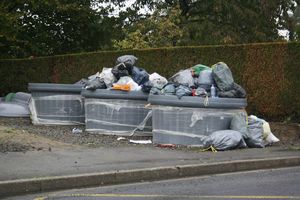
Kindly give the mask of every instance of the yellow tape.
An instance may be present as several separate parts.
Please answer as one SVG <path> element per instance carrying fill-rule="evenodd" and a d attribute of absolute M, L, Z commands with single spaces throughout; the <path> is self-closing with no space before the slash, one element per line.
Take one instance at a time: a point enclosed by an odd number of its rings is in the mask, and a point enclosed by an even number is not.
<path fill-rule="evenodd" d="M 218 151 L 211 145 L 212 146 L 210 146 L 207 148 L 200 150 L 204 152 L 206 151 L 210 151 L 210 150 L 215 153 Z"/>

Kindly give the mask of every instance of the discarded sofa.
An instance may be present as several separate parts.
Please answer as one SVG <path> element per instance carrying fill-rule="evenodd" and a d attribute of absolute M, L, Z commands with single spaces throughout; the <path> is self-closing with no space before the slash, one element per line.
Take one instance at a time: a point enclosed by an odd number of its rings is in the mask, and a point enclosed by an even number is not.
<path fill-rule="evenodd" d="M 64 84 L 40 83 L 29 83 L 28 89 L 31 93 L 32 97 L 29 106 L 31 113 L 31 119 L 33 124 L 56 125 L 69 125 L 84 124 L 84 98 L 80 95 L 82 87 L 82 85 Z"/>
<path fill-rule="evenodd" d="M 108 135 L 120 135 L 127 136 L 135 134 L 140 135 L 150 135 L 152 130 L 152 123 L 151 119 L 152 115 L 152 112 L 150 108 L 145 107 L 147 104 L 148 94 L 146 94 L 141 91 L 133 91 L 129 92 L 125 91 L 115 90 L 98 89 L 94 91 L 86 90 L 82 90 L 82 95 L 85 99 L 84 105 L 85 107 L 85 116 L 86 132 L 95 132 Z"/>
<path fill-rule="evenodd" d="M 204 143 L 207 136 L 216 131 L 229 129 L 233 116 L 239 113 L 247 113 L 244 109 L 246 107 L 247 103 L 246 99 L 236 98 L 206 98 L 200 97 L 184 96 L 180 99 L 173 95 L 149 95 L 148 102 L 151 103 L 152 112 L 153 143 L 160 144 L 192 145 L 206 146 Z"/>

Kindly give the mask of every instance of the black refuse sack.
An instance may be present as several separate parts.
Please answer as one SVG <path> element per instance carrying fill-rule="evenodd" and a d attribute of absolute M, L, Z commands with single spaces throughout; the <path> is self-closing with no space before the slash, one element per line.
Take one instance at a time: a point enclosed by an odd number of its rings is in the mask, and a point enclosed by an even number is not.
<path fill-rule="evenodd" d="M 97 78 L 87 81 L 87 83 L 86 83 L 84 88 L 88 90 L 102 89 L 106 89 L 107 88 L 104 81 L 102 80 L 98 77 Z"/>
<path fill-rule="evenodd" d="M 143 84 L 142 85 L 142 91 L 146 93 L 149 93 L 151 90 L 153 86 L 152 82 L 150 81 L 148 81 Z"/>
<path fill-rule="evenodd" d="M 132 70 L 132 76 L 131 76 L 134 81 L 139 85 L 141 85 L 147 82 L 148 80 L 149 82 L 149 74 L 144 69 L 140 68 L 134 66 Z"/>
<path fill-rule="evenodd" d="M 121 77 L 125 76 L 129 76 L 130 75 L 129 71 L 126 66 L 122 63 L 119 64 L 113 67 L 111 71 L 112 73 L 116 78 L 118 81 Z"/>
<path fill-rule="evenodd" d="M 126 66 L 133 67 L 138 59 L 139 58 L 134 57 L 136 56 L 130 55 L 125 55 L 118 57 L 116 63 L 117 64 L 124 63 Z"/>
<path fill-rule="evenodd" d="M 183 97 L 181 96 L 191 96 L 192 92 L 192 89 L 188 87 L 183 85 L 178 85 L 180 86 L 176 88 L 176 92 L 175 92 L 177 97 L 180 99 Z"/>
<path fill-rule="evenodd" d="M 125 55 L 118 57 L 116 63 L 117 65 L 122 64 L 123 64 L 128 72 L 128 75 L 132 75 L 132 71 L 133 67 L 138 59 L 139 58 L 134 57 L 136 56 L 130 55 Z"/>
<path fill-rule="evenodd" d="M 227 91 L 218 91 L 218 96 L 224 98 L 245 98 L 246 96 L 246 92 L 241 86 L 236 83 L 233 83 L 233 85 L 231 89 Z"/>

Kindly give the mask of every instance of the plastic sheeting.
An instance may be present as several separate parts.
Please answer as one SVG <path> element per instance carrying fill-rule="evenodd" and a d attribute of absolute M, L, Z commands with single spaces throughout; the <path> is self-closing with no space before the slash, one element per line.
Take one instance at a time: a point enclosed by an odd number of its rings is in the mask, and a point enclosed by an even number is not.
<path fill-rule="evenodd" d="M 153 141 L 160 144 L 167 143 L 183 145 L 202 145 L 201 142 L 204 136 L 208 136 L 212 133 L 219 130 L 229 129 L 231 121 L 234 115 L 246 112 L 242 109 L 220 109 L 198 108 L 174 107 L 166 106 L 154 105 L 152 106 L 153 114 Z"/>
<path fill-rule="evenodd" d="M 81 95 L 73 94 L 61 94 L 42 92 L 33 92 L 31 100 L 29 106 L 31 113 L 31 119 L 33 124 L 57 125 L 69 125 L 84 124 L 84 103 L 83 105 L 84 100 Z"/>
<path fill-rule="evenodd" d="M 91 132 L 97 132 L 102 134 L 111 135 L 122 135 L 127 136 L 135 134 L 142 135 L 150 135 L 152 127 L 152 120 L 151 122 L 152 113 L 151 109 L 144 107 L 147 105 L 147 101 L 135 100 L 109 99 L 86 98 L 85 103 L 86 131 Z"/>
<path fill-rule="evenodd" d="M 179 107 L 200 108 L 207 108 L 234 109 L 245 108 L 247 105 L 247 101 L 246 99 L 238 98 L 208 98 L 208 102 L 206 102 L 207 98 L 197 97 L 199 96 L 194 97 L 190 96 L 184 96 L 180 99 L 178 99 L 178 97 L 174 95 L 164 96 L 166 95 L 153 95 L 149 94 L 148 102 L 152 104 L 153 105 L 159 105 L 170 106 Z"/>
<path fill-rule="evenodd" d="M 0 102 L 0 116 L 3 117 L 28 117 L 30 116 L 30 112 L 28 106 L 28 105 L 18 103 L 6 102 Z"/>
<path fill-rule="evenodd" d="M 0 99 L 0 116 L 5 117 L 29 117 L 30 115 L 29 107 L 28 106 L 31 96 L 30 94 L 21 92 L 18 92 L 14 94 L 10 100 L 10 102 L 6 102 L 4 97 L 1 101 Z"/>

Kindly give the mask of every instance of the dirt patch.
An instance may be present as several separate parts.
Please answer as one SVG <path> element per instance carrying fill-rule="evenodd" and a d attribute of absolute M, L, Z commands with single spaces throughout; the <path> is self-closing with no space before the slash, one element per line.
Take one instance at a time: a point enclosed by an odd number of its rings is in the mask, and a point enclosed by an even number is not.
<path fill-rule="evenodd" d="M 51 144 L 48 146 L 61 147 L 71 145 L 72 149 L 76 146 L 87 147 L 95 148 L 101 146 L 109 147 L 124 146 L 133 146 L 128 142 L 129 136 L 124 140 L 116 140 L 121 136 L 103 135 L 95 133 L 88 133 L 84 131 L 85 126 L 69 126 L 59 125 L 57 126 L 53 125 L 49 126 L 41 125 L 32 125 L 30 119 L 26 118 L 0 118 L 0 126 L 4 127 L 3 129 L 9 130 L 5 137 L 3 134 L 3 138 L 9 136 L 13 129 L 13 132 L 17 132 L 21 134 L 19 134 L 11 140 L 4 143 L 0 144 L 0 148 L 4 148 L 0 152 L 4 152 L 13 149 L 7 147 L 17 146 L 20 148 L 13 148 L 17 151 L 35 150 L 40 149 L 39 143 L 31 142 L 37 139 L 33 137 L 39 138 L 39 142 L 43 142 L 44 146 L 41 148 L 47 149 L 47 144 Z M 25 144 L 23 143 L 19 144 L 18 142 L 23 140 L 16 139 L 19 137 L 27 137 L 26 147 L 21 148 L 21 144 Z M 153 139 L 150 137 L 145 137 L 134 136 L 129 139 Z M 73 128 L 81 129 L 83 133 L 72 133 Z M 53 143 L 58 141 L 60 145 L 57 143 Z M 145 145 L 137 145 L 142 147 Z M 14 141 L 13 144 L 9 141 Z"/>
<path fill-rule="evenodd" d="M 54 148 L 74 148 L 75 146 L 46 138 L 38 135 L 32 134 L 25 130 L 17 129 L 6 126 L 0 125 L 0 152 L 4 153 L 7 152 L 25 152 L 30 150 L 47 151 L 51 151 L 53 147 Z"/>
<path fill-rule="evenodd" d="M 271 130 L 274 134 L 274 135 L 280 139 L 280 141 L 278 144 L 278 145 L 291 146 L 299 146 L 300 144 L 300 124 L 290 123 L 271 122 L 270 123 Z"/>
<path fill-rule="evenodd" d="M 107 147 L 126 146 L 133 146 L 128 142 L 129 136 L 124 140 L 117 140 L 118 136 L 111 136 L 88 133 L 84 131 L 84 126 L 54 126 L 32 125 L 29 118 L 0 118 L 0 152 L 16 151 L 41 150 L 47 151 L 53 148 L 79 148 L 79 146 L 84 147 L 96 147 L 103 146 Z M 288 124 L 286 123 L 270 122 L 271 129 L 275 136 L 279 138 L 280 142 L 274 145 L 278 146 L 291 147 L 289 146 L 300 147 L 300 124 Z M 130 139 L 151 139 L 151 137 L 140 137 L 136 136 L 134 137 L 130 137 Z M 82 133 L 73 133 L 72 128 L 78 128 L 82 130 Z M 154 148 L 154 145 L 146 145 L 146 146 Z M 145 145 L 135 145 L 139 147 L 144 147 Z"/>

